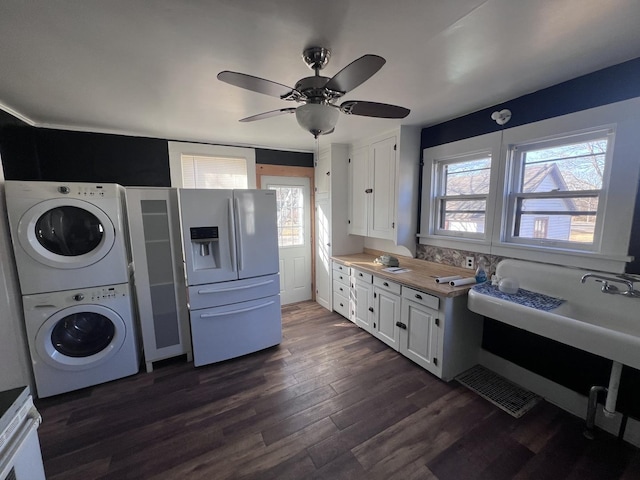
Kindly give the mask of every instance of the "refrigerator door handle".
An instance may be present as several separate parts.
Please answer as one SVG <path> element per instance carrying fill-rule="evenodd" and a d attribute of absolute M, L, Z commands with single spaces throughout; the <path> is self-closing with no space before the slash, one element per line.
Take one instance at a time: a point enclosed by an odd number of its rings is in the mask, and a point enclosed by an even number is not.
<path fill-rule="evenodd" d="M 235 218 L 232 198 L 228 198 L 228 210 L 229 220 L 228 218 L 229 226 L 230 243 L 231 259 L 231 265 L 232 271 L 236 272 L 236 233 Z"/>
<path fill-rule="evenodd" d="M 241 290 L 248 289 L 260 286 L 268 285 L 274 282 L 272 279 L 267 281 L 263 281 L 258 283 L 254 283 L 249 285 L 240 286 L 224 288 L 219 288 L 202 290 L 198 290 L 198 294 L 205 294 L 225 292 Z"/>
<path fill-rule="evenodd" d="M 206 313 L 200 314 L 200 318 L 208 318 L 224 316 L 230 315 L 247 312 L 259 309 L 266 307 L 275 303 L 274 301 L 270 301 L 263 304 L 258 305 L 241 309 L 216 313 Z"/>
<path fill-rule="evenodd" d="M 239 199 L 235 197 L 235 212 L 237 216 L 237 230 L 238 228 L 237 236 L 238 258 L 238 271 L 242 271 L 244 267 L 243 266 L 243 257 L 242 234 L 242 228 L 240 211 L 239 204 Z"/>

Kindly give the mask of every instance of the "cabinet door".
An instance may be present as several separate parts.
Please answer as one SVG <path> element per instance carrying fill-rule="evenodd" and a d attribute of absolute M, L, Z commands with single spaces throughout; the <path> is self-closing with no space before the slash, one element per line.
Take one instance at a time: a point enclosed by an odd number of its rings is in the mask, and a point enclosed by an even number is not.
<path fill-rule="evenodd" d="M 315 191 L 318 193 L 330 193 L 330 174 L 331 154 L 330 150 L 327 149 L 320 152 L 314 169 Z"/>
<path fill-rule="evenodd" d="M 366 191 L 372 188 L 369 182 L 368 160 L 369 148 L 367 146 L 354 149 L 351 153 L 348 175 L 349 175 L 349 216 L 348 233 L 355 235 L 368 236 L 367 223 L 367 214 L 368 198 L 372 195 Z"/>
<path fill-rule="evenodd" d="M 355 323 L 360 327 L 370 333 L 372 332 L 373 316 L 373 285 L 369 283 L 364 283 L 360 281 L 355 281 L 354 285 L 355 297 Z"/>
<path fill-rule="evenodd" d="M 377 287 L 374 287 L 374 316 L 373 329 L 372 333 L 379 339 L 396 350 L 398 350 L 399 336 L 399 328 L 395 324 L 400 320 L 401 310 L 401 298 L 400 296 Z"/>
<path fill-rule="evenodd" d="M 399 346 L 399 351 L 407 357 L 435 375 L 440 376 L 442 369 L 441 361 L 438 360 L 437 348 L 442 326 L 436 324 L 441 322 L 437 319 L 440 312 L 403 297 L 401 309 L 401 323 L 405 326 L 401 327 Z"/>
<path fill-rule="evenodd" d="M 329 227 L 331 218 L 330 213 L 329 198 L 325 195 L 316 195 L 316 202 L 315 229 L 316 243 L 316 250 L 315 254 L 316 266 L 315 279 L 316 301 L 328 310 L 332 310 L 332 299 L 331 295 L 332 281 L 331 249 L 330 234 Z"/>
<path fill-rule="evenodd" d="M 182 261 L 177 199 L 175 189 L 161 188 L 127 188 L 127 195 L 130 235 L 133 260 L 136 267 L 134 276 L 136 293 L 147 372 L 153 371 L 153 362 L 186 353 L 189 359 L 191 355 L 190 333 Z"/>
<path fill-rule="evenodd" d="M 394 240 L 395 236 L 395 192 L 396 170 L 396 137 L 394 136 L 372 144 L 370 148 L 369 161 L 370 187 L 374 190 L 369 198 L 368 213 L 368 236 L 378 238 Z"/>

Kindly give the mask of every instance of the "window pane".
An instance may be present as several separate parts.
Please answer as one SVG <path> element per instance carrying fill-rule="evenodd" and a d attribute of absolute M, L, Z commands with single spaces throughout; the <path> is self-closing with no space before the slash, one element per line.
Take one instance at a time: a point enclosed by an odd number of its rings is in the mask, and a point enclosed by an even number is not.
<path fill-rule="evenodd" d="M 567 241 L 581 243 L 593 243 L 594 237 L 598 199 L 594 197 L 581 198 L 529 199 L 521 201 L 522 213 L 515 225 L 514 236 L 522 238 L 536 238 Z"/>
<path fill-rule="evenodd" d="M 449 196 L 460 195 L 483 194 L 488 194 L 489 190 L 491 158 L 487 157 L 481 159 L 452 163 L 444 165 L 443 171 L 444 175 L 443 195 Z"/>
<path fill-rule="evenodd" d="M 597 190 L 601 189 L 608 141 L 606 137 L 595 140 L 523 152 L 524 167 L 523 172 L 521 191 L 530 192 Z"/>
<path fill-rule="evenodd" d="M 245 158 L 216 157 L 200 156 L 188 156 L 182 155 L 183 184 L 185 188 L 241 189 L 248 188 L 247 162 Z"/>
<path fill-rule="evenodd" d="M 276 191 L 277 207 L 277 211 L 278 237 L 279 247 L 294 246 L 301 246 L 305 244 L 304 220 L 304 191 L 302 186 L 287 186 L 269 185 L 269 189 Z"/>
<path fill-rule="evenodd" d="M 441 223 L 440 228 L 451 231 L 480 233 L 484 233 L 485 221 L 486 200 L 451 201 L 447 200 L 442 200 L 443 212 L 441 219 Z"/>

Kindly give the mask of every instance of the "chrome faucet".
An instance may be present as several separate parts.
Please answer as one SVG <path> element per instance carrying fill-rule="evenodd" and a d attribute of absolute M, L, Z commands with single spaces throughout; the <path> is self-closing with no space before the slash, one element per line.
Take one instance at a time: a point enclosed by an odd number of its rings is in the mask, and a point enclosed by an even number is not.
<path fill-rule="evenodd" d="M 634 289 L 634 282 L 639 281 L 637 278 L 627 274 L 616 275 L 616 277 L 611 277 L 598 274 L 588 273 L 581 277 L 581 283 L 585 283 L 588 278 L 594 278 L 595 281 L 603 284 L 601 290 L 603 293 L 623 295 L 629 297 L 640 298 L 640 291 Z M 626 286 L 626 290 L 622 290 L 615 285 L 612 285 L 608 282 L 614 282 L 623 284 Z"/>

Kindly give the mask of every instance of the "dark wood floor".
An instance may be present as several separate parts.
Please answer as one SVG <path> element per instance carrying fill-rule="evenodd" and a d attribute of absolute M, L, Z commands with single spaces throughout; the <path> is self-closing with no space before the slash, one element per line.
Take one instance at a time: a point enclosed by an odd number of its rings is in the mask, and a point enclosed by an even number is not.
<path fill-rule="evenodd" d="M 447 384 L 435 378 L 341 317 L 309 302 L 283 308 L 284 339 L 281 345 L 240 359 L 200 368 L 181 362 L 156 367 L 155 371 L 36 402 L 44 420 L 39 432 L 48 479 L 307 479 L 491 479 L 640 479 L 640 452 L 606 434 L 591 442 L 582 437 L 582 421 L 543 401 L 521 419 L 515 419 L 454 382 Z"/>

